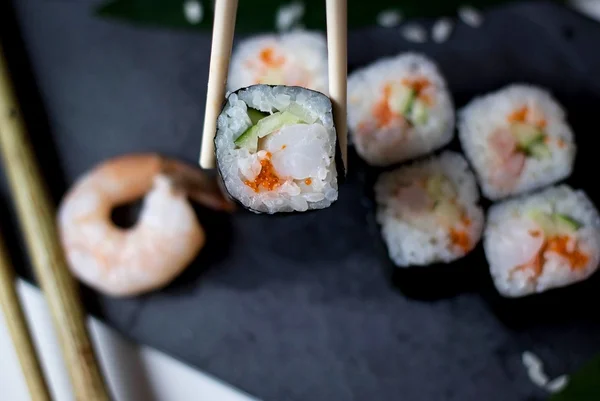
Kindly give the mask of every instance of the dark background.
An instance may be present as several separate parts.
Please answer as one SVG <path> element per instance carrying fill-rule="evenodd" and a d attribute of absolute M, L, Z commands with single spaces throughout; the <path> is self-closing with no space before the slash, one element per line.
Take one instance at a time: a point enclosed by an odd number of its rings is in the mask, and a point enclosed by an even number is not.
<path fill-rule="evenodd" d="M 531 350 L 541 356 L 551 377 L 574 370 L 600 349 L 600 319 L 593 309 L 598 303 L 598 278 L 569 290 L 514 302 L 502 301 L 492 289 L 481 249 L 455 265 L 398 274 L 400 288 L 391 286 L 388 261 L 374 222 L 369 188 L 376 173 L 364 167 L 351 151 L 351 172 L 334 207 L 314 213 L 269 217 L 240 212 L 231 217 L 198 209 L 198 214 L 209 235 L 207 246 L 191 267 L 166 289 L 133 299 L 109 299 L 84 289 L 87 308 L 129 338 L 162 350 L 267 401 L 404 399 L 412 401 L 451 400 L 542 400 L 546 395 L 531 384 L 521 364 L 521 352 Z M 92 18 L 89 11 L 93 1 L 17 0 L 12 10 L 4 1 L 0 7 L 0 30 L 35 147 L 56 203 L 77 176 L 104 159 L 127 152 L 154 151 L 196 163 L 200 144 L 211 36 L 205 34 L 141 28 Z M 580 147 L 574 176 L 567 182 L 586 189 L 596 204 L 600 204 L 600 193 L 591 174 L 597 157 L 594 150 L 600 94 L 600 55 L 597 51 L 600 25 L 556 4 L 521 3 L 490 10 L 482 27 L 476 30 L 459 23 L 447 44 L 412 45 L 403 41 L 398 29 L 373 28 L 349 34 L 349 69 L 408 49 L 423 51 L 440 63 L 458 107 L 474 96 L 514 81 L 526 81 L 549 87 L 566 107 Z M 0 223 L 23 275 L 29 277 L 6 188 L 2 180 Z"/>

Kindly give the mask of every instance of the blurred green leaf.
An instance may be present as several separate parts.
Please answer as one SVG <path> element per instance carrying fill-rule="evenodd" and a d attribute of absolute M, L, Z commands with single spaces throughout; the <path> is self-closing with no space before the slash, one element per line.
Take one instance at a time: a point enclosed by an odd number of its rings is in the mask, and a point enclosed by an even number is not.
<path fill-rule="evenodd" d="M 204 31 L 211 29 L 212 23 L 212 0 L 196 0 L 202 5 L 203 13 L 203 20 L 197 24 L 190 23 L 185 16 L 184 10 L 185 0 L 111 0 L 96 9 L 99 16 L 153 26 L 161 27 L 194 29 Z M 376 24 L 377 16 L 381 11 L 393 9 L 400 11 L 404 18 L 447 16 L 455 16 L 458 8 L 463 5 L 469 4 L 479 9 L 510 2 L 506 0 L 474 0 L 470 1 L 460 0 L 406 0 L 402 1 L 394 0 L 349 0 L 348 5 L 348 28 L 359 28 Z M 251 33 L 271 31 L 275 30 L 275 20 L 278 9 L 283 5 L 294 3 L 297 0 L 240 0 L 238 8 L 236 33 Z M 325 0 L 304 0 L 305 11 L 301 23 L 305 28 L 318 30 L 325 30 L 326 25 Z M 554 0 L 564 4 L 564 0 Z"/>
<path fill-rule="evenodd" d="M 600 400 L 600 355 L 598 355 L 570 376 L 568 385 L 563 391 L 552 396 L 549 401 L 596 401 Z"/>

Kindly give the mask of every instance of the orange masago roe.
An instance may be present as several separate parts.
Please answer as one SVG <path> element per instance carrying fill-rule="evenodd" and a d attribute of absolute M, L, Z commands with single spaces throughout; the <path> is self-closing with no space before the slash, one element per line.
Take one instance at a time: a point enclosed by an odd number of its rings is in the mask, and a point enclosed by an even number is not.
<path fill-rule="evenodd" d="M 524 106 L 517 109 L 508 115 L 507 119 L 511 123 L 527 123 L 528 117 L 531 112 L 530 108 L 528 106 Z M 535 126 L 540 129 L 544 129 L 547 125 L 547 122 L 545 118 L 541 118 L 533 124 Z"/>
<path fill-rule="evenodd" d="M 268 47 L 264 49 L 260 52 L 260 60 L 266 65 L 273 68 L 278 68 L 282 66 L 285 62 L 285 58 L 282 56 L 278 56 L 273 48 Z"/>
<path fill-rule="evenodd" d="M 565 235 L 559 235 L 548 238 L 542 245 L 531 261 L 522 265 L 518 266 L 511 270 L 511 274 L 517 271 L 530 269 L 533 273 L 533 278 L 537 279 L 543 272 L 544 265 L 546 261 L 544 255 L 546 251 L 554 252 L 562 257 L 568 262 L 570 269 L 574 271 L 576 270 L 585 268 L 589 260 L 589 256 L 577 248 L 577 246 L 572 250 L 570 250 L 568 245 L 570 241 L 569 237 Z M 537 231 L 530 231 L 530 235 L 537 237 L 540 233 Z"/>
<path fill-rule="evenodd" d="M 389 125 L 393 119 L 396 115 L 391 109 L 389 105 L 389 100 L 392 93 L 392 88 L 390 84 L 385 84 L 383 91 L 383 98 L 377 103 L 373 107 L 372 113 L 374 118 L 377 122 L 379 128 Z"/>
<path fill-rule="evenodd" d="M 462 250 L 465 254 L 469 252 L 472 246 L 471 240 L 469 234 L 466 229 L 451 228 L 449 234 L 451 243 L 455 246 Z M 466 216 L 461 217 L 461 221 L 465 227 L 469 227 L 471 224 L 471 220 Z"/>
<path fill-rule="evenodd" d="M 259 192 L 260 188 L 270 191 L 276 188 L 281 185 L 281 179 L 277 174 L 271 162 L 271 153 L 268 151 L 266 157 L 260 161 L 261 167 L 261 171 L 253 181 L 246 180 L 244 183 L 251 188 L 256 192 Z"/>

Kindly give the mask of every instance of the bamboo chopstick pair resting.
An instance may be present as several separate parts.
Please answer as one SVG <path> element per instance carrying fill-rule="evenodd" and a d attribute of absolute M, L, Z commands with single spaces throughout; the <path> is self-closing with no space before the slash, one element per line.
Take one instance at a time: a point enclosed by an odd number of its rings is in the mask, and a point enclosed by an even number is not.
<path fill-rule="evenodd" d="M 44 184 L 26 133 L 26 129 L 12 84 L 7 63 L 0 43 L 0 150 L 20 224 L 36 278 L 47 300 L 76 399 L 83 401 L 106 401 L 110 399 L 88 334 L 85 311 L 79 298 L 76 282 L 68 270 L 56 228 L 54 207 Z M 25 339 L 29 337 L 14 291 L 14 282 L 7 259 L 3 253 L 0 280 L 8 295 L 2 298 L 4 308 L 9 318 L 13 336 Z M 29 368 L 38 365 L 30 339 L 21 343 L 16 338 L 15 343 L 21 363 L 26 371 L 34 401 L 50 399 L 39 368 Z"/>
<path fill-rule="evenodd" d="M 214 141 L 217 128 L 217 120 L 222 110 L 232 48 L 238 0 L 216 0 L 215 5 L 212 45 L 206 106 L 200 160 L 201 167 L 208 169 L 215 168 L 215 150 Z M 333 108 L 333 114 L 339 147 L 341 153 L 344 170 L 347 170 L 347 123 L 346 119 L 347 63 L 347 0 L 326 0 L 328 60 L 329 90 L 329 95 Z M 271 126 L 278 125 L 276 121 L 271 122 Z M 255 146 L 251 141 L 250 146 Z"/>
<path fill-rule="evenodd" d="M 13 342 L 14 346 L 32 401 L 51 401 L 49 389 L 45 380 L 39 359 L 38 360 L 31 336 L 28 329 L 24 313 L 21 307 L 15 285 L 16 276 L 9 257 L 8 252 L 0 233 L 0 305 L 2 308 L 7 326 Z"/>

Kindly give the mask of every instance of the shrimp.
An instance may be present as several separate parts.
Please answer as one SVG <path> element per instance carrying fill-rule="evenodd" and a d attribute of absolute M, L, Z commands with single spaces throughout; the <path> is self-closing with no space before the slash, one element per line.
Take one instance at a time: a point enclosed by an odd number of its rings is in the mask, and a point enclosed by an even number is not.
<path fill-rule="evenodd" d="M 490 179 L 493 184 L 501 189 L 512 189 L 518 180 L 525 166 L 528 157 L 535 150 L 533 144 L 538 146 L 537 153 L 544 152 L 539 147 L 539 140 L 546 144 L 550 140 L 544 130 L 547 125 L 547 121 L 542 111 L 533 106 L 523 106 L 512 111 L 507 117 L 508 127 L 500 128 L 493 132 L 488 141 L 489 145 L 493 152 L 494 171 L 491 172 Z M 529 139 L 533 133 L 535 139 Z M 519 139 L 521 142 L 519 147 Z"/>
<path fill-rule="evenodd" d="M 406 209 L 406 212 L 415 213 L 422 213 L 429 212 L 434 206 L 434 201 L 427 192 L 423 185 L 418 182 L 412 182 L 410 185 L 402 187 L 398 190 L 397 196 L 401 210 Z"/>
<path fill-rule="evenodd" d="M 518 151 L 517 141 L 509 129 L 497 129 L 490 137 L 488 142 L 494 153 L 494 159 L 495 169 L 491 174 L 490 180 L 499 188 L 512 188 L 516 183 L 525 165 L 526 157 L 523 153 Z"/>
<path fill-rule="evenodd" d="M 136 154 L 123 156 L 104 162 L 80 178 L 66 195 L 60 204 L 57 217 L 62 244 L 71 272 L 84 283 L 97 290 L 113 296 L 128 296 L 140 294 L 166 285 L 184 270 L 205 244 L 205 232 L 197 220 L 193 209 L 187 197 L 215 210 L 232 211 L 234 205 L 225 198 L 216 181 L 206 176 L 200 171 L 177 161 L 164 158 L 154 154 Z M 127 229 L 116 226 L 111 219 L 111 210 L 117 206 L 131 202 L 144 196 L 142 209 L 135 225 Z"/>

